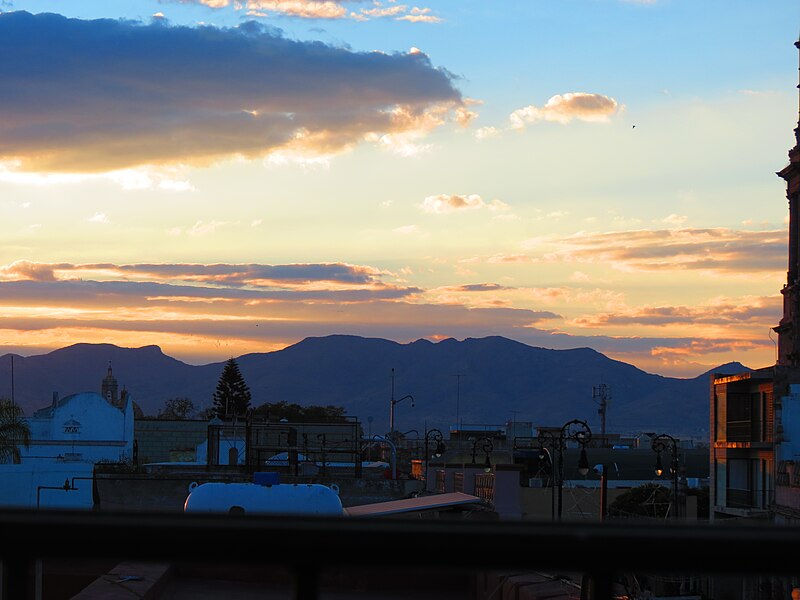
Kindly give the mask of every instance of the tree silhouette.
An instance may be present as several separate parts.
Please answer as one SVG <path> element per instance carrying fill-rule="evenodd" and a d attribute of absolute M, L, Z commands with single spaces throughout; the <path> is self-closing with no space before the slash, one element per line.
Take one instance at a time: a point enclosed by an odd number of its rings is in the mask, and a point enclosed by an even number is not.
<path fill-rule="evenodd" d="M 609 517 L 628 518 L 655 518 L 662 519 L 667 516 L 670 505 L 670 489 L 654 483 L 647 483 L 625 491 L 613 502 L 608 507 L 608 513 Z"/>
<path fill-rule="evenodd" d="M 276 403 L 264 403 L 253 410 L 253 416 L 277 420 L 284 419 L 293 423 L 346 423 L 345 408 L 331 405 L 323 406 L 314 405 L 308 406 L 302 406 L 295 403 L 288 403 L 283 400 Z"/>
<path fill-rule="evenodd" d="M 243 416 L 250 406 L 251 394 L 249 389 L 242 376 L 237 363 L 234 358 L 229 358 L 224 367 L 213 396 L 213 404 L 212 408 L 217 417 L 224 419 L 233 416 Z"/>
<path fill-rule="evenodd" d="M 31 435 L 30 428 L 27 421 L 23 417 L 22 409 L 10 400 L 6 399 L 0 399 L 0 463 L 20 463 L 21 458 L 19 446 L 29 447 Z"/>
<path fill-rule="evenodd" d="M 189 419 L 197 412 L 197 408 L 193 402 L 188 398 L 184 397 L 176 397 L 167 399 L 156 417 L 160 419 L 184 420 Z"/>

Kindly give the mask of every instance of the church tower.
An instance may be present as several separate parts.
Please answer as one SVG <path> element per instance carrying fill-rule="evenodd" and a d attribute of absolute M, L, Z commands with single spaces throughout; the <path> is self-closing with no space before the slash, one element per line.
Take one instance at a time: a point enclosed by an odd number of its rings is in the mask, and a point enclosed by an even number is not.
<path fill-rule="evenodd" d="M 118 405 L 118 384 L 112 373 L 111 360 L 109 363 L 106 377 L 103 379 L 101 389 L 101 394 L 106 400 L 110 404 L 114 406 Z"/>
<path fill-rule="evenodd" d="M 789 204 L 789 253 L 787 282 L 781 291 L 784 298 L 783 316 L 778 326 L 774 328 L 778 335 L 778 365 L 787 366 L 800 366 L 800 106 L 798 112 L 798 125 L 795 131 L 796 145 L 788 152 L 790 164 L 777 174 L 787 182 L 787 196 Z M 800 51 L 800 39 L 794 44 Z"/>

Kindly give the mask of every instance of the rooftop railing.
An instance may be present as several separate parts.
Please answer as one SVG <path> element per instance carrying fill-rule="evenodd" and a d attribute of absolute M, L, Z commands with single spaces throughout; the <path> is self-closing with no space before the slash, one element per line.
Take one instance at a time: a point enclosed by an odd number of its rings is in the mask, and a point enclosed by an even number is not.
<path fill-rule="evenodd" d="M 127 514 L 45 511 L 0 511 L 0 557 L 3 563 L 3 598 L 30 598 L 31 574 L 38 557 L 155 562 L 209 562 L 254 568 L 283 566 L 295 575 L 294 598 L 312 600 L 319 597 L 319 572 L 338 567 L 373 567 L 486 570 L 501 569 L 566 571 L 586 574 L 590 600 L 612 600 L 612 584 L 618 574 L 640 572 L 670 575 L 796 575 L 799 571 L 796 556 L 800 527 L 738 526 L 705 524 L 614 522 L 592 523 L 509 521 L 475 521 L 448 519 L 330 518 L 317 517 L 149 513 Z"/>

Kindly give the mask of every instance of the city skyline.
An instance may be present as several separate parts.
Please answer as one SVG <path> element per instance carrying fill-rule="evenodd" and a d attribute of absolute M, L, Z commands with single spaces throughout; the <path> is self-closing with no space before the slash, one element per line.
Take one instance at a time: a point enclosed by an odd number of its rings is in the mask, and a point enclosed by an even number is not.
<path fill-rule="evenodd" d="M 797 6 L 794 2 L 756 3 L 677 0 L 472 3 L 427 2 L 418 6 L 396 2 L 167 0 L 122 4 L 13 0 L 0 4 L 0 47 L 10 59 L 0 65 L 7 92 L 0 96 L 0 210 L 4 243 L 0 247 L 1 353 L 37 354 L 78 342 L 160 346 L 168 354 L 195 365 L 279 349 L 313 335 L 348 334 L 406 342 L 498 335 L 548 349 L 588 347 L 652 373 L 689 378 L 730 360 L 758 368 L 773 363 L 788 259 L 786 183 L 774 174 L 785 166 L 798 118 Z"/>

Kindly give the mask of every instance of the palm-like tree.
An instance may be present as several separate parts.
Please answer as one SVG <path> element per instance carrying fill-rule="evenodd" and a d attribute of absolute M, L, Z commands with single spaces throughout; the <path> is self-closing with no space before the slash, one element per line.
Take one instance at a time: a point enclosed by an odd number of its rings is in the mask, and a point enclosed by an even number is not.
<path fill-rule="evenodd" d="M 12 463 L 17 464 L 21 462 L 20 445 L 29 448 L 31 436 L 29 424 L 23 419 L 23 412 L 21 408 L 7 399 L 0 399 L 0 463 Z"/>

